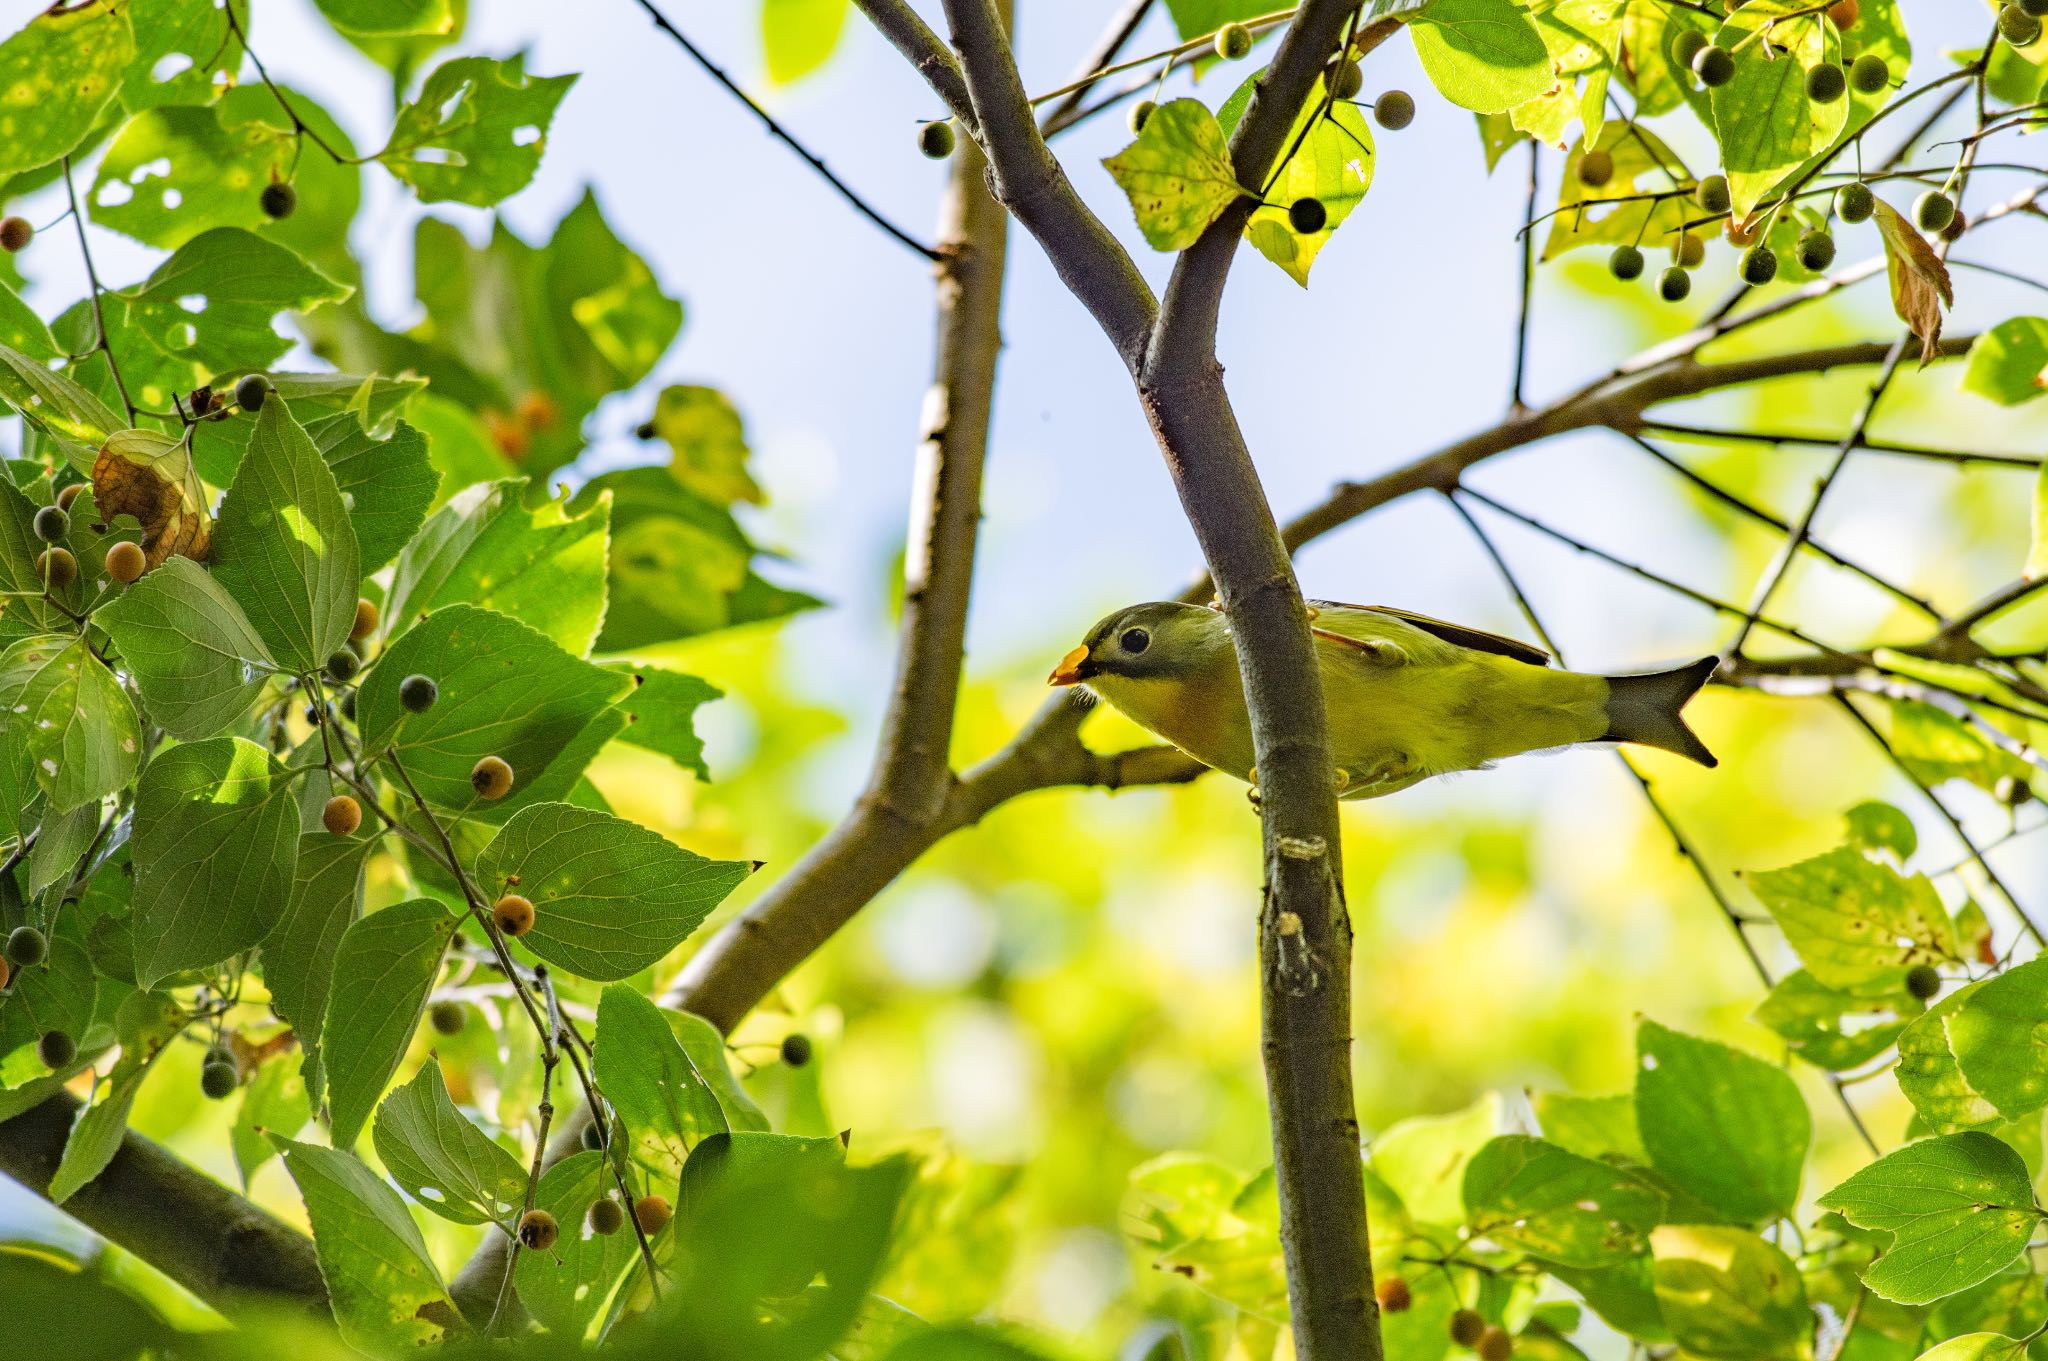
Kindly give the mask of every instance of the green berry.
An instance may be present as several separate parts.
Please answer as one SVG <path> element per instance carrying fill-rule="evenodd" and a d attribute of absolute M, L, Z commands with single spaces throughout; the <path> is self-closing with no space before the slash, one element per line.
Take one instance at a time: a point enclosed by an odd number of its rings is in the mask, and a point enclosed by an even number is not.
<path fill-rule="evenodd" d="M 462 1032 L 466 1024 L 466 1012 L 458 1002 L 444 1000 L 433 1003 L 429 1009 L 428 1016 L 432 1029 L 438 1034 L 444 1036 L 453 1036 Z"/>
<path fill-rule="evenodd" d="M 1321 201 L 1314 197 L 1304 197 L 1292 201 L 1287 210 L 1289 224 L 1293 231 L 1301 235 L 1310 235 L 1322 231 L 1327 222 L 1327 210 Z"/>
<path fill-rule="evenodd" d="M 2015 0 L 2020 8 L 2029 15 L 2038 18 L 2048 18 L 2048 0 Z"/>
<path fill-rule="evenodd" d="M 944 159 L 952 154 L 955 144 L 955 134 L 949 121 L 938 121 L 921 125 L 918 135 L 918 146 L 923 155 L 930 159 Z"/>
<path fill-rule="evenodd" d="M 1699 49 L 1691 64 L 1693 72 L 1703 86 L 1710 88 L 1725 86 L 1732 80 L 1735 73 L 1735 58 L 1728 49 L 1712 44 Z"/>
<path fill-rule="evenodd" d="M 1835 195 L 1835 212 L 1844 221 L 1854 224 L 1866 221 L 1874 214 L 1875 196 L 1867 185 L 1859 181 L 1843 186 Z"/>
<path fill-rule="evenodd" d="M 1840 99 L 1845 92 L 1847 84 L 1847 76 L 1842 67 L 1837 64 L 1825 62 L 1811 69 L 1807 74 L 1805 86 L 1808 99 L 1819 104 L 1830 104 Z"/>
<path fill-rule="evenodd" d="M 781 1043 L 781 1059 L 787 1065 L 793 1068 L 805 1066 L 811 1059 L 813 1051 L 812 1041 L 805 1035 L 798 1032 L 786 1036 Z"/>
<path fill-rule="evenodd" d="M 239 1072 L 231 1061 L 224 1062 L 210 1059 L 201 1066 L 200 1075 L 202 1092 L 208 1098 L 214 1100 L 224 1099 L 235 1091 L 239 1084 Z"/>
<path fill-rule="evenodd" d="M 1401 90 L 1390 90 L 1378 97 L 1373 106 L 1373 118 L 1384 129 L 1394 131 L 1405 129 L 1413 122 L 1416 110 L 1412 96 Z"/>
<path fill-rule="evenodd" d="M 265 215 L 274 220 L 289 217 L 296 209 L 298 198 L 295 188 L 287 183 L 273 183 L 265 187 L 260 196 L 260 206 Z"/>
<path fill-rule="evenodd" d="M 57 543 L 65 538 L 70 528 L 70 520 L 66 511 L 56 506 L 44 506 L 35 513 L 33 524 L 36 537 L 46 543 Z"/>
<path fill-rule="evenodd" d="M 31 967 L 41 963 L 47 957 L 48 943 L 44 934 L 32 926 L 22 925 L 10 932 L 6 940 L 5 953 L 9 962 L 18 967 Z"/>
<path fill-rule="evenodd" d="M 2042 28 L 2041 19 L 2017 3 L 2007 3 L 1998 13 L 1997 24 L 2000 34 L 2008 43 L 2017 48 L 2029 46 L 2040 36 Z"/>
<path fill-rule="evenodd" d="M 1890 71 L 1883 58 L 1873 53 L 1866 53 L 1856 59 L 1849 69 L 1849 83 L 1854 90 L 1861 94 L 1870 95 L 1885 89 L 1890 83 Z"/>
<path fill-rule="evenodd" d="M 432 708 L 438 699 L 438 686 L 434 680 L 422 674 L 413 674 L 404 678 L 399 685 L 399 698 L 403 707 L 412 713 L 423 713 Z"/>
<path fill-rule="evenodd" d="M 258 374 L 250 374 L 239 380 L 234 390 L 236 404 L 244 411 L 252 413 L 260 410 L 272 389 L 268 379 Z"/>
<path fill-rule="evenodd" d="M 1613 156 L 1605 149 L 1595 148 L 1585 152 L 1581 158 L 1577 170 L 1577 178 L 1582 185 L 1591 188 L 1602 188 L 1611 181 L 1614 171 Z"/>
<path fill-rule="evenodd" d="M 1239 60 L 1249 55 L 1253 45 L 1253 38 L 1249 29 L 1242 23 L 1228 23 L 1217 31 L 1214 40 L 1214 50 L 1219 57 L 1228 60 Z"/>
<path fill-rule="evenodd" d="M 1356 61 L 1339 61 L 1331 67 L 1326 77 L 1327 88 L 1332 98 L 1339 100 L 1355 99 L 1362 89 L 1362 69 Z"/>
<path fill-rule="evenodd" d="M 1674 265 L 1663 270 L 1659 277 L 1659 293 L 1663 300 L 1669 302 L 1677 302 L 1686 298 L 1691 290 L 1691 275 L 1685 268 Z"/>
<path fill-rule="evenodd" d="M 1938 233 L 1948 226 L 1956 214 L 1955 202 L 1939 190 L 1928 190 L 1920 195 L 1914 202 L 1914 219 L 1923 232 Z"/>
<path fill-rule="evenodd" d="M 1610 272 L 1617 279 L 1629 281 L 1639 278 L 1644 271 L 1645 261 L 1642 251 L 1634 245 L 1625 244 L 1615 247 L 1608 260 Z"/>
<path fill-rule="evenodd" d="M 1730 211 L 1732 199 L 1727 178 L 1720 174 L 1712 174 L 1699 181 L 1695 193 L 1695 201 L 1702 211 L 1712 214 L 1723 214 Z"/>
<path fill-rule="evenodd" d="M 1753 286 L 1768 284 L 1775 278 L 1778 270 L 1778 261 L 1774 252 L 1767 246 L 1760 244 L 1747 249 L 1740 258 L 1739 271 L 1744 281 Z"/>
<path fill-rule="evenodd" d="M 1450 1337 L 1456 1344 L 1469 1348 L 1476 1344 L 1487 1326 L 1485 1319 L 1474 1310 L 1462 1308 L 1452 1314 L 1448 1327 Z"/>
<path fill-rule="evenodd" d="M 1909 970 L 1905 979 L 1906 988 L 1913 997 L 1922 1001 L 1930 1000 L 1941 990 L 1942 980 L 1937 968 L 1927 964 L 1920 964 Z"/>
<path fill-rule="evenodd" d="M 49 1030 L 40 1036 L 38 1042 L 38 1054 L 45 1066 L 53 1070 L 61 1070 L 68 1067 L 76 1059 L 77 1049 L 74 1038 L 62 1030 Z"/>
<path fill-rule="evenodd" d="M 588 1221 L 592 1232 L 602 1236 L 610 1236 L 617 1233 L 623 1226 L 625 1217 L 623 1207 L 609 1195 L 592 1202 L 588 1212 Z"/>
<path fill-rule="evenodd" d="M 330 655 L 325 665 L 325 674 L 336 683 L 344 683 L 352 679 L 359 670 L 360 662 L 355 654 L 344 648 Z"/>
<path fill-rule="evenodd" d="M 1805 232 L 1798 240 L 1798 257 L 1800 265 L 1808 271 L 1817 273 L 1826 270 L 1836 258 L 1837 248 L 1833 236 L 1821 228 Z"/>
<path fill-rule="evenodd" d="M 1672 55 L 1675 65 L 1689 70 L 1697 56 L 1708 44 L 1707 35 L 1695 29 L 1680 29 L 1672 42 Z"/>
<path fill-rule="evenodd" d="M 1156 102 L 1146 98 L 1135 103 L 1127 114 L 1127 126 L 1133 135 L 1141 134 L 1145 125 L 1157 108 Z"/>

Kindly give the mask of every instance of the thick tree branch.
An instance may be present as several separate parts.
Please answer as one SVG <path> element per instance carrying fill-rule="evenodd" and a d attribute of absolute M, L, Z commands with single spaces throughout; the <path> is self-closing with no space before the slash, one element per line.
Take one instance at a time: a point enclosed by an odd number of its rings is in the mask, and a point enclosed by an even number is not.
<path fill-rule="evenodd" d="M 145 1137 L 130 1131 L 106 1169 L 62 1204 L 66 1213 L 167 1275 L 224 1313 L 260 1304 L 324 1310 L 327 1296 L 310 1239 Z M 62 1092 L 0 1125 L 0 1172 L 45 1196 L 82 1103 Z"/>

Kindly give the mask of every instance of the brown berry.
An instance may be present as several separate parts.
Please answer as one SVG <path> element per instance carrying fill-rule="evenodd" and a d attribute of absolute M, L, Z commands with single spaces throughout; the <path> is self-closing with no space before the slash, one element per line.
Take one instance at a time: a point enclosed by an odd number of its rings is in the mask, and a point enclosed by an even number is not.
<path fill-rule="evenodd" d="M 1737 222 L 1732 216 L 1725 222 L 1724 235 L 1730 244 L 1739 247 L 1750 247 L 1758 241 L 1761 227 L 1760 221 L 1745 225 Z"/>
<path fill-rule="evenodd" d="M 294 187 L 287 183 L 275 183 L 266 186 L 261 192 L 259 199 L 261 209 L 266 216 L 274 220 L 280 220 L 290 216 L 297 208 L 298 196 Z"/>
<path fill-rule="evenodd" d="M 1385 1313 L 1404 1313 L 1412 1307 L 1413 1299 L 1409 1284 L 1405 1279 L 1397 1276 L 1387 1276 L 1376 1281 L 1375 1292 L 1380 1308 Z"/>
<path fill-rule="evenodd" d="M 12 254 L 23 250 L 32 240 L 35 233 L 33 225 L 21 216 L 10 216 L 0 219 L 0 249 Z"/>
<path fill-rule="evenodd" d="M 670 1221 L 672 1210 L 669 1200 L 657 1194 L 641 1196 L 634 1204 L 634 1217 L 642 1233 L 651 1237 Z"/>
<path fill-rule="evenodd" d="M 1696 234 L 1688 232 L 1682 235 L 1677 252 L 1677 263 L 1687 269 L 1696 268 L 1703 263 L 1705 256 L 1705 246 L 1703 238 Z"/>
<path fill-rule="evenodd" d="M 1482 1332 L 1473 1349 L 1481 1361 L 1509 1361 L 1515 1351 L 1512 1336 L 1499 1325 L 1489 1325 Z"/>
<path fill-rule="evenodd" d="M 616 1200 L 606 1196 L 593 1202 L 589 1208 L 588 1223 L 594 1233 L 604 1236 L 610 1236 L 616 1233 L 624 1226 L 624 1210 Z"/>
<path fill-rule="evenodd" d="M 109 548 L 105 560 L 105 566 L 109 576 L 121 584 L 130 584 L 139 579 L 147 569 L 147 560 L 143 551 L 135 542 L 121 541 Z"/>
<path fill-rule="evenodd" d="M 462 1032 L 466 1025 L 466 1012 L 460 1003 L 448 1000 L 434 1002 L 428 1009 L 428 1018 L 432 1028 L 438 1035 L 453 1036 Z"/>
<path fill-rule="evenodd" d="M 518 1225 L 517 1232 L 520 1243 L 529 1250 L 542 1251 L 548 1249 L 556 1242 L 558 1235 L 558 1226 L 553 1216 L 544 1210 L 534 1209 L 523 1213 Z"/>
<path fill-rule="evenodd" d="M 518 894 L 506 894 L 498 900 L 493 909 L 493 919 L 500 931 L 509 936 L 516 937 L 523 936 L 532 928 L 535 918 L 535 908 L 530 900 Z"/>
<path fill-rule="evenodd" d="M 512 788 L 514 777 L 512 769 L 502 758 L 493 755 L 482 758 L 473 767 L 470 778 L 472 786 L 478 796 L 488 800 L 497 800 L 509 793 Z"/>
<path fill-rule="evenodd" d="M 322 813 L 322 821 L 329 833 L 338 836 L 349 836 L 354 834 L 361 824 L 362 816 L 360 805 L 351 795 L 339 794 L 327 800 Z"/>
<path fill-rule="evenodd" d="M 516 417 L 531 430 L 548 430 L 556 425 L 560 417 L 560 410 L 557 404 L 548 394 L 536 390 L 526 392 L 519 397 L 515 411 Z"/>
<path fill-rule="evenodd" d="M 1826 12 L 1827 16 L 1838 30 L 1844 31 L 1854 26 L 1860 15 L 1859 0 L 1837 0 Z"/>
<path fill-rule="evenodd" d="M 1488 1326 L 1480 1314 L 1470 1309 L 1458 1309 L 1449 1319 L 1449 1334 L 1452 1340 L 1460 1346 L 1471 1347 L 1477 1343 Z"/>
<path fill-rule="evenodd" d="M 69 512 L 73 504 L 86 489 L 87 483 L 75 483 L 67 486 L 58 492 L 55 498 L 55 504 L 61 509 Z"/>
<path fill-rule="evenodd" d="M 365 598 L 359 598 L 349 636 L 349 641 L 360 642 L 373 635 L 380 622 L 380 612 L 375 602 Z"/>
<path fill-rule="evenodd" d="M 4 991 L 11 977 L 12 967 L 4 957 L 0 955 L 0 991 Z"/>
<path fill-rule="evenodd" d="M 73 553 L 62 547 L 52 547 L 47 549 L 36 558 L 34 568 L 37 578 L 45 582 L 50 589 L 58 589 L 69 586 L 77 577 L 77 563 Z"/>

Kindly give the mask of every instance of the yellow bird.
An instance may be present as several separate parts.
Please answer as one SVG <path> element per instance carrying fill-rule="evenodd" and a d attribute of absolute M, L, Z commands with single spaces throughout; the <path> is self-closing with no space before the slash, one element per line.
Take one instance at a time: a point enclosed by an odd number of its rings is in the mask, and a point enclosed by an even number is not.
<path fill-rule="evenodd" d="M 1717 667 L 1711 656 L 1668 672 L 1604 677 L 1551 668 L 1549 654 L 1516 640 L 1394 609 L 1311 601 L 1311 629 L 1322 676 L 1336 780 L 1343 798 L 1368 798 L 1393 793 L 1434 775 L 1485 767 L 1508 756 L 1583 743 L 1628 742 L 1663 749 L 1712 768 L 1718 761 L 1682 720 L 1681 710 Z M 1051 674 L 1049 684 L 1084 687 L 1204 765 L 1256 784 L 1252 734 L 1234 643 L 1225 616 L 1216 608 L 1156 601 L 1124 608 L 1101 620 Z"/>

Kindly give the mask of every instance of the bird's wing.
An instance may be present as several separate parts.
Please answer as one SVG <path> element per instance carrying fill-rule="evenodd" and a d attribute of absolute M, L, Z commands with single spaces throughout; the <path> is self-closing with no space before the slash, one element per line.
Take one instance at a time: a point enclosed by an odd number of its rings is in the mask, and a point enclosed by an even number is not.
<path fill-rule="evenodd" d="M 1361 630 L 1356 629 L 1357 620 L 1344 620 L 1343 615 L 1375 615 L 1399 621 L 1456 646 L 1507 657 L 1535 666 L 1548 666 L 1551 660 L 1547 652 L 1513 638 L 1446 622 L 1427 616 L 1394 608 L 1315 600 L 1307 602 L 1320 612 L 1311 628 L 1341 641 L 1352 641 Z"/>

